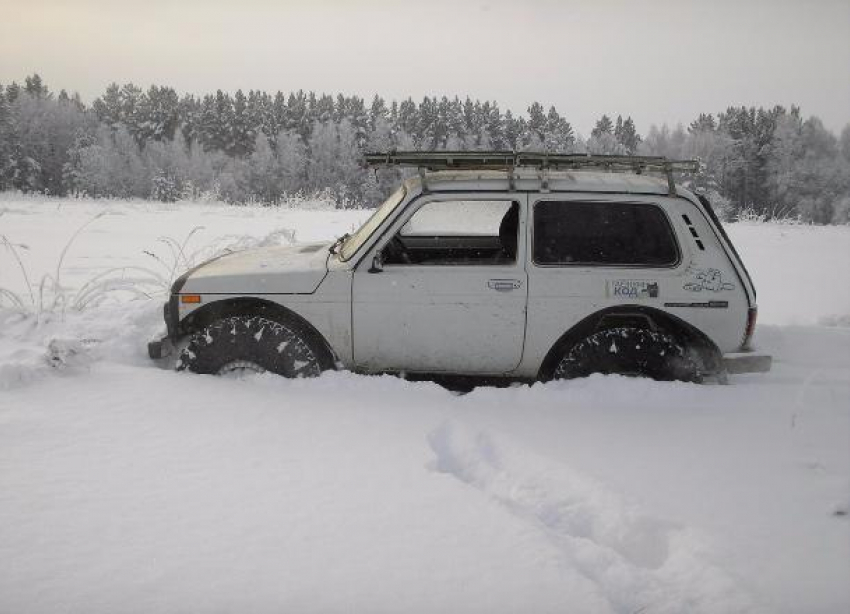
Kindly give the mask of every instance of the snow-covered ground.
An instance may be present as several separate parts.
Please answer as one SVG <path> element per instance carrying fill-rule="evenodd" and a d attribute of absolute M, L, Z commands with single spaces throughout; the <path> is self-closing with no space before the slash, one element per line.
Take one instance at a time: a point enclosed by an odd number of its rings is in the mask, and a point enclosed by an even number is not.
<path fill-rule="evenodd" d="M 0 309 L 0 612 L 348 611 L 605 612 L 847 612 L 850 606 L 850 229 L 734 224 L 729 229 L 758 285 L 761 322 L 757 342 L 777 357 L 771 374 L 734 377 L 730 386 L 665 383 L 608 377 L 454 395 L 435 385 L 340 373 L 294 382 L 268 375 L 234 381 L 155 369 L 145 357 L 145 342 L 161 328 L 161 291 L 175 269 L 219 246 L 328 238 L 352 230 L 369 212 L 37 200 L 0 196 L 0 233 L 15 245 L 36 291 L 44 273 L 54 276 L 68 237 L 92 218 L 62 259 L 58 297 L 46 282 L 40 321 Z M 0 286 L 30 300 L 11 250 L 0 245 Z M 164 235 L 181 244 L 197 225 L 181 256 L 174 256 Z M 155 298 L 130 301 L 126 280 Z M 130 267 L 89 283 L 95 276 L 115 267 Z"/>

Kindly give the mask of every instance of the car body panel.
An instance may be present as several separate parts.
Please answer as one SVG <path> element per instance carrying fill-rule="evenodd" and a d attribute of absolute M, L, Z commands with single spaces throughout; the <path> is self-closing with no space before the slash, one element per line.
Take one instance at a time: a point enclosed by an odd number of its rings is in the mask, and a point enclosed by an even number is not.
<path fill-rule="evenodd" d="M 213 260 L 197 268 L 185 281 L 180 291 L 186 294 L 312 294 L 327 273 L 328 248 L 329 244 L 325 242 L 290 246 L 264 247 L 235 252 Z"/>
<path fill-rule="evenodd" d="M 754 306 L 755 290 L 741 263 L 696 196 L 680 187 L 672 195 L 667 182 L 651 176 L 581 171 L 541 174 L 517 169 L 512 181 L 501 171 L 442 171 L 406 180 L 404 197 L 390 215 L 346 262 L 328 252 L 329 244 L 255 250 L 227 256 L 191 272 L 178 292 L 203 295 L 203 305 L 230 298 L 254 298 L 275 302 L 304 318 L 325 338 L 342 367 L 362 371 L 412 371 L 533 378 L 539 376 L 542 363 L 558 339 L 584 318 L 609 307 L 647 306 L 675 316 L 702 332 L 721 354 L 741 352 L 748 312 Z M 681 257 L 675 266 L 663 268 L 573 265 L 537 265 L 532 259 L 534 204 L 541 200 L 647 203 L 663 208 L 675 236 Z M 388 265 L 379 273 L 369 273 L 374 257 L 422 204 L 443 199 L 509 199 L 520 203 L 520 229 L 516 265 L 460 266 Z M 614 290 L 629 287 L 645 288 L 653 283 L 654 293 L 624 294 Z M 497 291 L 490 281 L 515 281 L 516 287 L 510 292 Z M 179 304 L 180 320 L 200 306 Z"/>
<path fill-rule="evenodd" d="M 380 273 L 370 273 L 370 258 L 363 260 L 354 272 L 352 296 L 352 319 L 355 367 L 374 372 L 397 370 L 414 372 L 500 375 L 513 372 L 521 361 L 525 335 L 527 282 L 524 264 L 524 240 L 519 240 L 516 261 L 512 264 L 426 266 L 409 264 L 386 265 Z M 525 195 L 478 191 L 469 193 L 428 194 L 415 198 L 371 251 L 380 250 L 422 206 L 433 202 L 459 199 L 515 202 L 523 206 L 526 200 Z M 524 236 L 524 223 L 520 221 L 520 236 Z"/>

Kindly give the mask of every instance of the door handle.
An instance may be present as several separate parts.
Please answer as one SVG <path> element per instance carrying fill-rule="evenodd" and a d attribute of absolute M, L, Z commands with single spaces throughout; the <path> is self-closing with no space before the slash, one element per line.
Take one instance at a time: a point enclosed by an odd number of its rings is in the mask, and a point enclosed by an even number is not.
<path fill-rule="evenodd" d="M 521 288 L 522 282 L 516 279 L 491 279 L 487 281 L 487 288 L 501 292 L 509 292 Z"/>

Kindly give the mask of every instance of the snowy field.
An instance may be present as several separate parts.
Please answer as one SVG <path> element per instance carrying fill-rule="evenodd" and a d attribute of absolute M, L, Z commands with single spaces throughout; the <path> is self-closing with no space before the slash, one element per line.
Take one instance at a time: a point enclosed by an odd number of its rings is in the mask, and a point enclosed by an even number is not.
<path fill-rule="evenodd" d="M 350 231 L 368 212 L 26 199 L 0 195 L 0 234 L 16 247 L 42 309 L 38 318 L 0 309 L 0 612 L 618 612 L 850 612 L 850 228 L 733 224 L 729 230 L 756 280 L 761 310 L 757 344 L 776 356 L 771 374 L 733 377 L 731 386 L 661 383 L 610 376 L 508 389 L 479 389 L 460 397 L 431 384 L 331 372 L 315 380 L 290 381 L 266 375 L 239 381 L 157 370 L 146 358 L 145 343 L 161 329 L 162 292 L 175 272 L 223 246 L 325 239 Z M 0 284 L 29 305 L 30 296 L 11 248 L 0 245 Z M 62 257 L 68 239 L 88 221 L 82 232 Z M 180 256 L 176 249 L 198 225 Z"/>

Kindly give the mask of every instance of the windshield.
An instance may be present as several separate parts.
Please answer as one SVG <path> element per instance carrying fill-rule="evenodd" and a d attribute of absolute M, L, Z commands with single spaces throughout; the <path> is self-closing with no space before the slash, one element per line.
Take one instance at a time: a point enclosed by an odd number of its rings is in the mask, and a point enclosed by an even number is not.
<path fill-rule="evenodd" d="M 400 203 L 406 194 L 403 185 L 385 201 L 355 233 L 345 240 L 339 252 L 341 261 L 346 261 L 350 259 L 389 215 Z"/>

